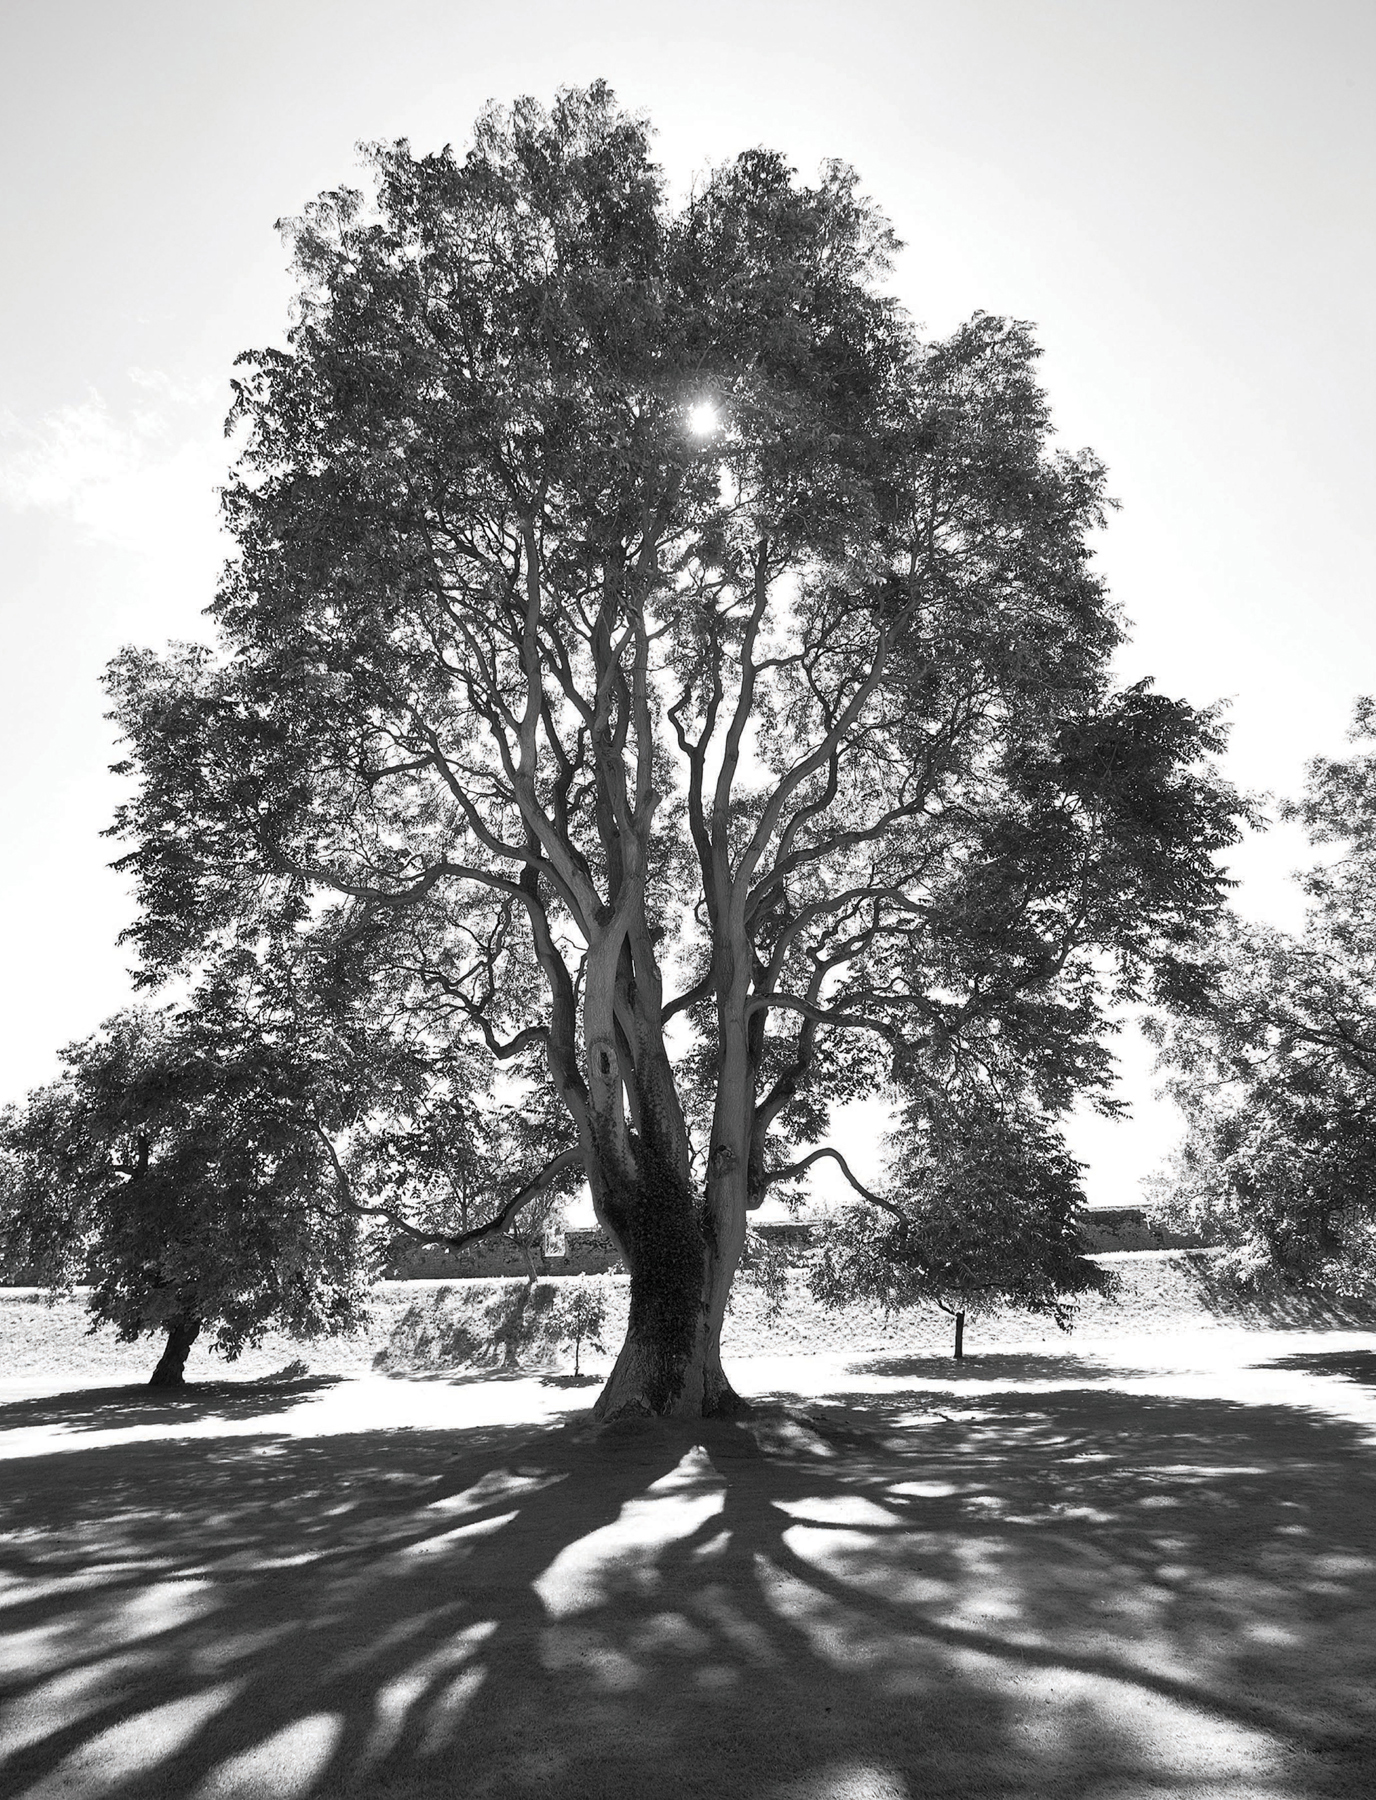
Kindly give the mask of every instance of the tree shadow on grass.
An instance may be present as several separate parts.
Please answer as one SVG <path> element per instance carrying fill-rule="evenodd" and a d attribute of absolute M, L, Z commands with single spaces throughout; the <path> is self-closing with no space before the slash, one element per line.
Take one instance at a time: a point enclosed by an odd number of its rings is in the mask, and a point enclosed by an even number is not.
<path fill-rule="evenodd" d="M 381 1370 L 388 1379 L 412 1384 L 461 1388 L 470 1387 L 484 1387 L 494 1383 L 513 1383 L 537 1381 L 548 1374 L 548 1364 L 531 1364 L 511 1367 L 478 1368 L 392 1369 Z"/>
<path fill-rule="evenodd" d="M 188 1382 L 181 1388 L 152 1387 L 148 1383 L 94 1387 L 0 1402 L 0 1431 L 54 1425 L 73 1430 L 103 1431 L 152 1424 L 183 1424 L 212 1418 L 233 1421 L 286 1410 L 289 1406 L 310 1399 L 344 1379 L 335 1373 L 286 1379 L 274 1378 Z"/>
<path fill-rule="evenodd" d="M 1376 1386 L 1376 1352 L 1367 1350 L 1297 1352 L 1256 1364 L 1258 1368 L 1297 1370 L 1334 1376 L 1366 1386 Z"/>
<path fill-rule="evenodd" d="M 150 1441 L 6 1463 L 0 1614 L 14 1646 L 0 1728 L 5 1792 L 28 1800 L 365 1794 L 531 1800 L 551 1795 L 759 1800 L 940 1794 L 948 1800 L 1123 1794 L 1320 1796 L 1369 1792 L 1376 1779 L 1376 1470 L 1364 1433 L 1304 1408 L 1127 1394 L 1089 1386 L 992 1396 L 978 1420 L 911 1422 L 919 1390 L 833 1396 L 815 1421 L 776 1403 L 746 1422 L 380 1431 L 305 1440 L 267 1433 L 184 1444 Z"/>
<path fill-rule="evenodd" d="M 1102 1380 L 1106 1375 L 1144 1374 L 1141 1370 L 1127 1370 L 1106 1359 L 1046 1352 L 968 1352 L 960 1362 L 949 1355 L 928 1352 L 893 1356 L 869 1356 L 846 1363 L 847 1372 L 917 1380 L 1000 1381 L 1048 1380 L 1067 1383 Z"/>
<path fill-rule="evenodd" d="M 1182 1258 L 1179 1265 L 1217 1322 L 1282 1329 L 1370 1329 L 1376 1326 L 1376 1297 L 1334 1295 L 1318 1286 L 1287 1285 L 1275 1278 L 1240 1282 L 1226 1263 L 1207 1251 Z"/>

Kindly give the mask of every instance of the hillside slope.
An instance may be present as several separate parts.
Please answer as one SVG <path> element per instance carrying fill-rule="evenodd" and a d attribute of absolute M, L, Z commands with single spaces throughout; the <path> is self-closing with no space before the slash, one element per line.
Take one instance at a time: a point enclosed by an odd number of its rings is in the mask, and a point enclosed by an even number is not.
<path fill-rule="evenodd" d="M 317 1373 L 528 1365 L 571 1366 L 571 1356 L 549 1341 L 536 1316 L 529 1334 L 512 1329 L 518 1311 L 539 1315 L 562 1283 L 551 1277 L 530 1296 L 522 1280 L 380 1283 L 369 1327 L 357 1336 L 301 1344 L 274 1333 L 232 1366 L 246 1377 L 263 1377 L 299 1360 Z M 1163 1333 L 1210 1326 L 1317 1329 L 1376 1327 L 1376 1300 L 1341 1299 L 1314 1291 L 1241 1293 L 1220 1275 L 1217 1253 L 1204 1250 L 1107 1254 L 1095 1258 L 1118 1278 L 1114 1297 L 1086 1299 L 1078 1311 L 1073 1334 L 1086 1339 Z M 782 1355 L 812 1351 L 946 1350 L 950 1345 L 952 1321 L 933 1306 L 885 1319 L 878 1307 L 862 1306 L 828 1314 L 807 1294 L 804 1271 L 793 1270 L 784 1311 L 770 1322 L 761 1292 L 746 1285 L 738 1289 L 725 1323 L 725 1355 Z M 88 1334 L 81 1294 L 52 1303 L 33 1290 L 0 1290 L 0 1367 L 9 1376 L 69 1374 L 73 1377 L 139 1379 L 150 1371 L 158 1350 L 150 1339 L 134 1345 L 119 1344 L 110 1331 Z M 1002 1309 L 967 1322 L 966 1354 L 976 1358 L 984 1347 L 1067 1342 L 1051 1321 L 1013 1309 Z M 583 1277 L 603 1290 L 608 1301 L 604 1343 L 613 1350 L 623 1333 L 629 1284 L 623 1274 Z M 188 1370 L 192 1379 L 220 1376 L 225 1364 L 198 1346 Z M 607 1358 L 593 1355 L 592 1367 L 604 1368 Z"/>

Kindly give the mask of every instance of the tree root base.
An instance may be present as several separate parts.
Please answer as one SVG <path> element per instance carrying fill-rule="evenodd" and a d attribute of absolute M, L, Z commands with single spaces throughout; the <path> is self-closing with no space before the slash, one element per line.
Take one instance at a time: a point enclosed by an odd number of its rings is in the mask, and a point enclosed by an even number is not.
<path fill-rule="evenodd" d="M 753 1417 L 754 1407 L 726 1383 L 699 1407 L 686 1406 L 681 1395 L 667 1407 L 657 1408 L 642 1390 L 618 1395 L 614 1390 L 614 1378 L 610 1378 L 593 1409 L 593 1417 L 599 1425 L 608 1425 L 634 1419 L 685 1421 L 700 1419 L 737 1420 Z"/>

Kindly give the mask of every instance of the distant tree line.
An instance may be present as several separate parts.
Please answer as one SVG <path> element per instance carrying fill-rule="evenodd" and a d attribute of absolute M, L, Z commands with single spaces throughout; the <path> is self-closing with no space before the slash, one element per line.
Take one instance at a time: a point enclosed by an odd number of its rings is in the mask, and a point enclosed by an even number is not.
<path fill-rule="evenodd" d="M 1211 1234 L 1230 1246 L 1239 1276 L 1317 1282 L 1340 1291 L 1367 1287 L 1376 1271 L 1376 704 L 1368 697 L 1356 704 L 1348 757 L 1312 760 L 1302 796 L 1281 806 L 1282 817 L 1301 823 L 1320 856 L 1299 878 L 1307 902 L 1303 927 L 1293 934 L 1222 915 L 1200 968 L 1201 1006 L 1157 1015 L 1150 1023 L 1172 1094 L 1188 1125 L 1175 1157 L 1154 1184 L 1154 1209 L 1162 1221 Z"/>

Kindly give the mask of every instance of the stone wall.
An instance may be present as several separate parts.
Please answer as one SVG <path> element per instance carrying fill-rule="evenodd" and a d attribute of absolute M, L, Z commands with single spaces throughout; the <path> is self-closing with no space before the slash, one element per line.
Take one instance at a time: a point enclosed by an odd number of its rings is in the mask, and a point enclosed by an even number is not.
<path fill-rule="evenodd" d="M 486 1280 L 530 1276 L 530 1266 L 524 1253 L 508 1236 L 480 1240 L 459 1252 L 397 1240 L 384 1272 L 385 1280 Z M 1089 1211 L 1082 1236 L 1085 1251 L 1096 1254 L 1140 1250 L 1204 1248 L 1202 1239 L 1162 1231 L 1150 1225 L 1142 1208 L 1122 1207 Z M 598 1228 L 568 1229 L 532 1250 L 536 1276 L 624 1273 L 626 1268 L 612 1240 Z M 759 1236 L 785 1252 L 791 1261 L 806 1260 L 812 1251 L 817 1227 L 813 1222 L 792 1220 L 762 1223 L 752 1226 Z M 0 1286 L 28 1287 L 35 1280 L 30 1270 L 0 1271 Z"/>
<path fill-rule="evenodd" d="M 1094 1254 L 1136 1251 L 1189 1249 L 1210 1247 L 1202 1237 L 1174 1232 L 1152 1225 L 1145 1210 L 1139 1207 L 1094 1208 L 1087 1212 L 1081 1234 L 1084 1250 Z"/>
<path fill-rule="evenodd" d="M 457 1252 L 438 1246 L 413 1245 L 398 1239 L 388 1260 L 386 1280 L 476 1280 L 530 1275 L 530 1266 L 523 1251 L 507 1236 L 483 1239 Z M 540 1276 L 624 1272 L 624 1265 L 611 1239 L 598 1228 L 565 1230 L 559 1237 L 552 1236 L 531 1252 L 536 1272 Z"/>
<path fill-rule="evenodd" d="M 506 1236 L 483 1239 L 457 1253 L 440 1247 L 413 1245 L 398 1239 L 386 1269 L 386 1280 L 477 1280 L 530 1275 L 524 1253 Z M 532 1254 L 538 1276 L 625 1273 L 625 1266 L 611 1238 L 599 1228 L 568 1228 L 560 1234 L 551 1234 Z M 760 1236 L 796 1260 L 806 1258 L 812 1247 L 815 1227 L 807 1221 L 766 1222 L 754 1227 Z"/>
<path fill-rule="evenodd" d="M 478 1241 L 458 1252 L 436 1245 L 420 1245 L 401 1238 L 394 1243 L 386 1265 L 384 1278 L 390 1280 L 454 1280 L 489 1279 L 530 1274 L 529 1264 L 523 1251 L 508 1237 L 497 1236 Z M 532 1254 L 537 1273 L 545 1273 L 543 1252 L 537 1248 Z"/>
<path fill-rule="evenodd" d="M 582 1274 L 625 1273 L 625 1265 L 612 1239 L 598 1227 L 564 1230 L 561 1247 L 550 1258 L 550 1272 L 554 1274 Z"/>
<path fill-rule="evenodd" d="M 413 1246 L 399 1239 L 386 1271 L 387 1280 L 476 1280 L 530 1275 L 529 1265 L 522 1251 L 507 1237 L 484 1239 L 457 1253 L 437 1247 Z M 1095 1208 L 1087 1213 L 1081 1239 L 1087 1254 L 1186 1249 L 1206 1247 L 1202 1240 L 1152 1227 L 1142 1207 Z M 565 1230 L 561 1236 L 551 1236 L 532 1253 L 537 1275 L 625 1273 L 625 1266 L 611 1238 L 597 1227 Z M 785 1252 L 791 1262 L 806 1260 L 814 1247 L 817 1225 L 809 1220 L 769 1221 L 752 1226 L 761 1238 Z"/>

